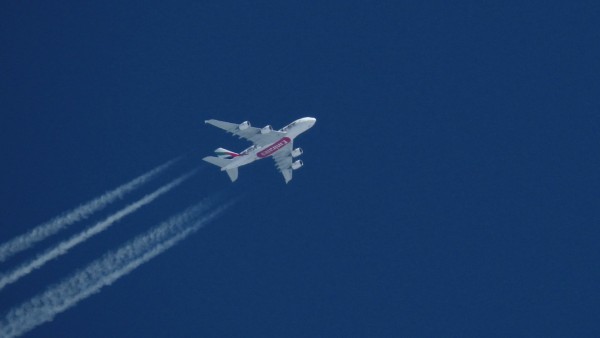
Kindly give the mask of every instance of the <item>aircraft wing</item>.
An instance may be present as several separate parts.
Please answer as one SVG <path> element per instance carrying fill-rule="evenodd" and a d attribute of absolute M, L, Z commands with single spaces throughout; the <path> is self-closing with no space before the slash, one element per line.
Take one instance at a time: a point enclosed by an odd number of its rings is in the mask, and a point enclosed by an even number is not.
<path fill-rule="evenodd" d="M 261 128 L 258 128 L 249 126 L 244 129 L 240 129 L 240 124 L 232 123 L 211 119 L 204 122 L 224 130 L 235 135 L 239 137 L 247 140 L 255 144 L 263 146 L 274 142 L 278 140 L 283 137 L 286 133 L 278 131 L 271 130 L 267 133 L 261 133 Z"/>
<path fill-rule="evenodd" d="M 277 168 L 283 175 L 287 184 L 292 178 L 292 173 L 293 171 L 292 166 L 293 158 L 292 160 L 293 141 L 292 141 L 286 145 L 272 156 L 275 162 Z"/>

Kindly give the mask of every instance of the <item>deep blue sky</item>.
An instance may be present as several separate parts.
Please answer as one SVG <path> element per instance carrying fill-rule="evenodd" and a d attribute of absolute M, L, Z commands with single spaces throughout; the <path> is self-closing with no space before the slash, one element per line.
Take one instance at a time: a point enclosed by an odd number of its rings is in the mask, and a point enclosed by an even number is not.
<path fill-rule="evenodd" d="M 0 4 L 0 123 L 1 195 L 0 240 L 4 241 L 177 155 L 188 154 L 184 161 L 162 178 L 163 182 L 192 167 L 202 166 L 200 175 L 147 208 L 0 294 L 2 313 L 184 207 L 220 191 L 245 197 L 222 217 L 180 245 L 34 331 L 32 337 L 467 337 L 600 336 L 599 202 L 600 6 L 597 1 L 462 1 L 354 2 L 350 1 L 286 2 L 101 1 L 7 2 Z M 202 123 L 209 118 L 281 127 L 300 116 L 316 116 L 318 124 L 295 142 L 304 149 L 304 166 L 287 186 L 269 159 L 241 169 L 239 181 L 232 185 L 223 173 L 199 160 L 220 146 L 239 151 L 248 145 Z"/>

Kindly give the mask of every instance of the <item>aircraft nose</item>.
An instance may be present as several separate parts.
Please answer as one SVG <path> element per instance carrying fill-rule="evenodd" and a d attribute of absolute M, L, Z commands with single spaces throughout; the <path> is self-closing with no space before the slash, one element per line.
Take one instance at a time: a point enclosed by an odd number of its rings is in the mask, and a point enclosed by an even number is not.
<path fill-rule="evenodd" d="M 307 117 L 309 118 L 306 118 L 310 125 L 311 128 L 316 122 L 316 118 L 311 117 Z"/>

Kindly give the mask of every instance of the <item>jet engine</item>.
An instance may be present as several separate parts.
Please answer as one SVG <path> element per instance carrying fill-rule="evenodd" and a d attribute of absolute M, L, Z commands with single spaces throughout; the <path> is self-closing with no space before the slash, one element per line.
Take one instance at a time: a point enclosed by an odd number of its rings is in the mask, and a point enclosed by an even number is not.
<path fill-rule="evenodd" d="M 273 129 L 271 125 L 268 125 L 262 128 L 261 129 L 261 134 L 266 134 L 270 133 Z"/>
<path fill-rule="evenodd" d="M 244 121 L 246 122 L 242 122 L 239 126 L 239 130 L 244 130 L 248 129 L 251 125 L 249 121 Z"/>
<path fill-rule="evenodd" d="M 294 158 L 299 156 L 304 153 L 303 152 L 303 150 L 301 148 L 297 148 L 293 150 L 291 154 Z"/>
<path fill-rule="evenodd" d="M 295 170 L 296 170 L 302 167 L 303 166 L 303 162 L 300 160 L 298 160 L 292 163 L 292 169 Z"/>

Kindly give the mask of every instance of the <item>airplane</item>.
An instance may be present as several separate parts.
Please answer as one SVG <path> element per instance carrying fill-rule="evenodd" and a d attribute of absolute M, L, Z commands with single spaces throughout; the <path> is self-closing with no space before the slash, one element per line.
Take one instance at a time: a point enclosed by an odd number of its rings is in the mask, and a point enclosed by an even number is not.
<path fill-rule="evenodd" d="M 220 167 L 222 171 L 226 171 L 232 183 L 238 179 L 238 168 L 242 166 L 263 158 L 272 157 L 278 170 L 283 174 L 286 184 L 292 179 L 292 172 L 303 166 L 303 162 L 300 160 L 293 161 L 293 158 L 300 156 L 304 151 L 300 148 L 293 149 L 293 140 L 298 136 L 308 130 L 316 123 L 316 119 L 312 117 L 303 117 L 291 123 L 279 130 L 275 130 L 269 125 L 262 128 L 251 127 L 250 122 L 246 121 L 239 124 L 221 121 L 213 119 L 207 120 L 205 122 L 239 137 L 252 142 L 254 144 L 238 154 L 220 147 L 214 151 L 217 156 L 208 156 L 203 158 L 204 161 Z"/>

